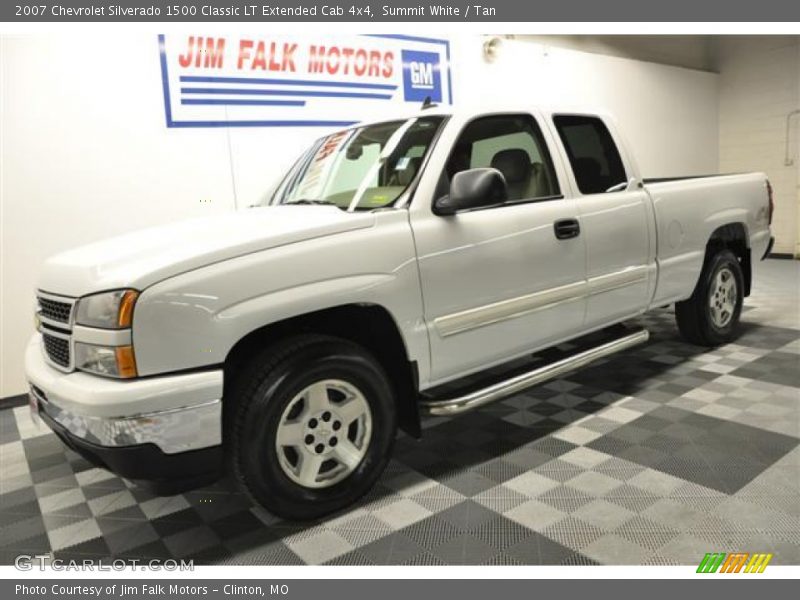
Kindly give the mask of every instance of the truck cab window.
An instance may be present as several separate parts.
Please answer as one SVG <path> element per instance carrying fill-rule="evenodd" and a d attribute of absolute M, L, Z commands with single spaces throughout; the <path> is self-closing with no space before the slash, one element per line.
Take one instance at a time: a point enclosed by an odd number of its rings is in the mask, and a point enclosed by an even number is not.
<path fill-rule="evenodd" d="M 627 181 L 626 173 L 619 153 L 609 131 L 601 119 L 587 116 L 554 116 L 554 123 L 567 152 L 579 189 L 582 194 L 590 194 L 603 193 L 612 187 Z"/>
<path fill-rule="evenodd" d="M 498 169 L 505 177 L 508 188 L 509 201 L 515 201 L 550 197 L 559 195 L 559 188 L 547 147 L 533 118 L 528 115 L 495 115 L 474 120 L 466 126 L 455 145 L 448 161 L 442 181 L 448 183 L 457 172 L 469 169 L 490 167 Z"/>

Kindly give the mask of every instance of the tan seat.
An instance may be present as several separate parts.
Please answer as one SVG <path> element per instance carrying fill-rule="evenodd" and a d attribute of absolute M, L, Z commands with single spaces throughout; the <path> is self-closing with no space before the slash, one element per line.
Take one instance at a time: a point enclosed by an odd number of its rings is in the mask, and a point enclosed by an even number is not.
<path fill-rule="evenodd" d="M 505 177 L 508 190 L 509 200 L 517 200 L 551 196 L 554 192 L 545 166 L 539 162 L 531 163 L 528 153 L 522 149 L 517 148 L 498 151 L 491 160 L 491 167 L 498 169 Z"/>
<path fill-rule="evenodd" d="M 557 193 L 551 182 L 548 171 L 543 163 L 535 161 L 532 165 L 532 173 L 529 188 L 529 197 L 533 198 L 553 196 Z"/>
<path fill-rule="evenodd" d="M 528 153 L 524 149 L 515 148 L 500 151 L 495 154 L 492 159 L 490 165 L 502 173 L 506 181 L 509 200 L 519 200 L 527 197 L 528 190 L 530 182 L 532 167 Z"/>
<path fill-rule="evenodd" d="M 388 185 L 407 187 L 413 180 L 418 171 L 422 161 L 421 157 L 415 157 L 409 159 L 405 169 L 394 171 L 391 176 Z"/>

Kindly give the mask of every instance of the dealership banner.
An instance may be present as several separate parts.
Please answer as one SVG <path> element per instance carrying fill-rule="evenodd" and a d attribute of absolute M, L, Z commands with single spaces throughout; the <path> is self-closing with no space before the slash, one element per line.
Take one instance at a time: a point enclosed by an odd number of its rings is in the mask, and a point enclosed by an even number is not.
<path fill-rule="evenodd" d="M 453 103 L 449 40 L 400 35 L 362 35 L 313 37 L 297 35 L 235 35 L 207 34 L 200 32 L 185 34 L 161 34 L 158 39 L 166 122 L 168 127 L 216 127 L 343 126 L 396 113 L 399 109 L 418 110 L 425 102 L 448 105 Z"/>

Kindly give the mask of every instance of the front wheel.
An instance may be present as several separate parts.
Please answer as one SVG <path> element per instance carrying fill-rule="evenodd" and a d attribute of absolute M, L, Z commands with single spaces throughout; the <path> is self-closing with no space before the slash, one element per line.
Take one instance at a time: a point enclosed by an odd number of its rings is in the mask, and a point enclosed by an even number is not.
<path fill-rule="evenodd" d="M 707 260 L 693 294 L 688 300 L 676 303 L 675 312 L 679 331 L 685 340 L 698 345 L 713 346 L 731 342 L 735 337 L 744 298 L 744 283 L 741 265 L 736 257 L 731 251 L 723 249 L 710 256 Z"/>
<path fill-rule="evenodd" d="M 388 463 L 396 432 L 394 393 L 380 364 L 364 349 L 348 341 L 322 336 L 302 336 L 279 344 L 253 360 L 248 371 L 243 374 L 230 438 L 232 466 L 236 478 L 254 500 L 278 516 L 299 520 L 314 519 L 350 505 L 370 489 Z"/>

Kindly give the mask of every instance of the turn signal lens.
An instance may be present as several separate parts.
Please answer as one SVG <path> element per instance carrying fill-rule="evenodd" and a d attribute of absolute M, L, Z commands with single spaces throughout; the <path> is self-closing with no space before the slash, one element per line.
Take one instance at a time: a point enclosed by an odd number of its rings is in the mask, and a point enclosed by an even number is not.
<path fill-rule="evenodd" d="M 137 373 L 135 358 L 132 346 L 116 347 L 116 357 L 118 376 L 121 378 L 129 378 L 136 377 Z"/>
<path fill-rule="evenodd" d="M 136 290 L 126 290 L 120 300 L 118 316 L 118 326 L 121 328 L 127 328 L 131 326 L 134 307 L 139 294 Z"/>
<path fill-rule="evenodd" d="M 125 289 L 108 292 L 104 292 L 83 297 L 78 301 L 76 316 L 76 323 L 83 326 L 107 329 L 117 329 L 129 327 L 132 321 L 135 302 L 138 297 L 138 291 Z"/>

